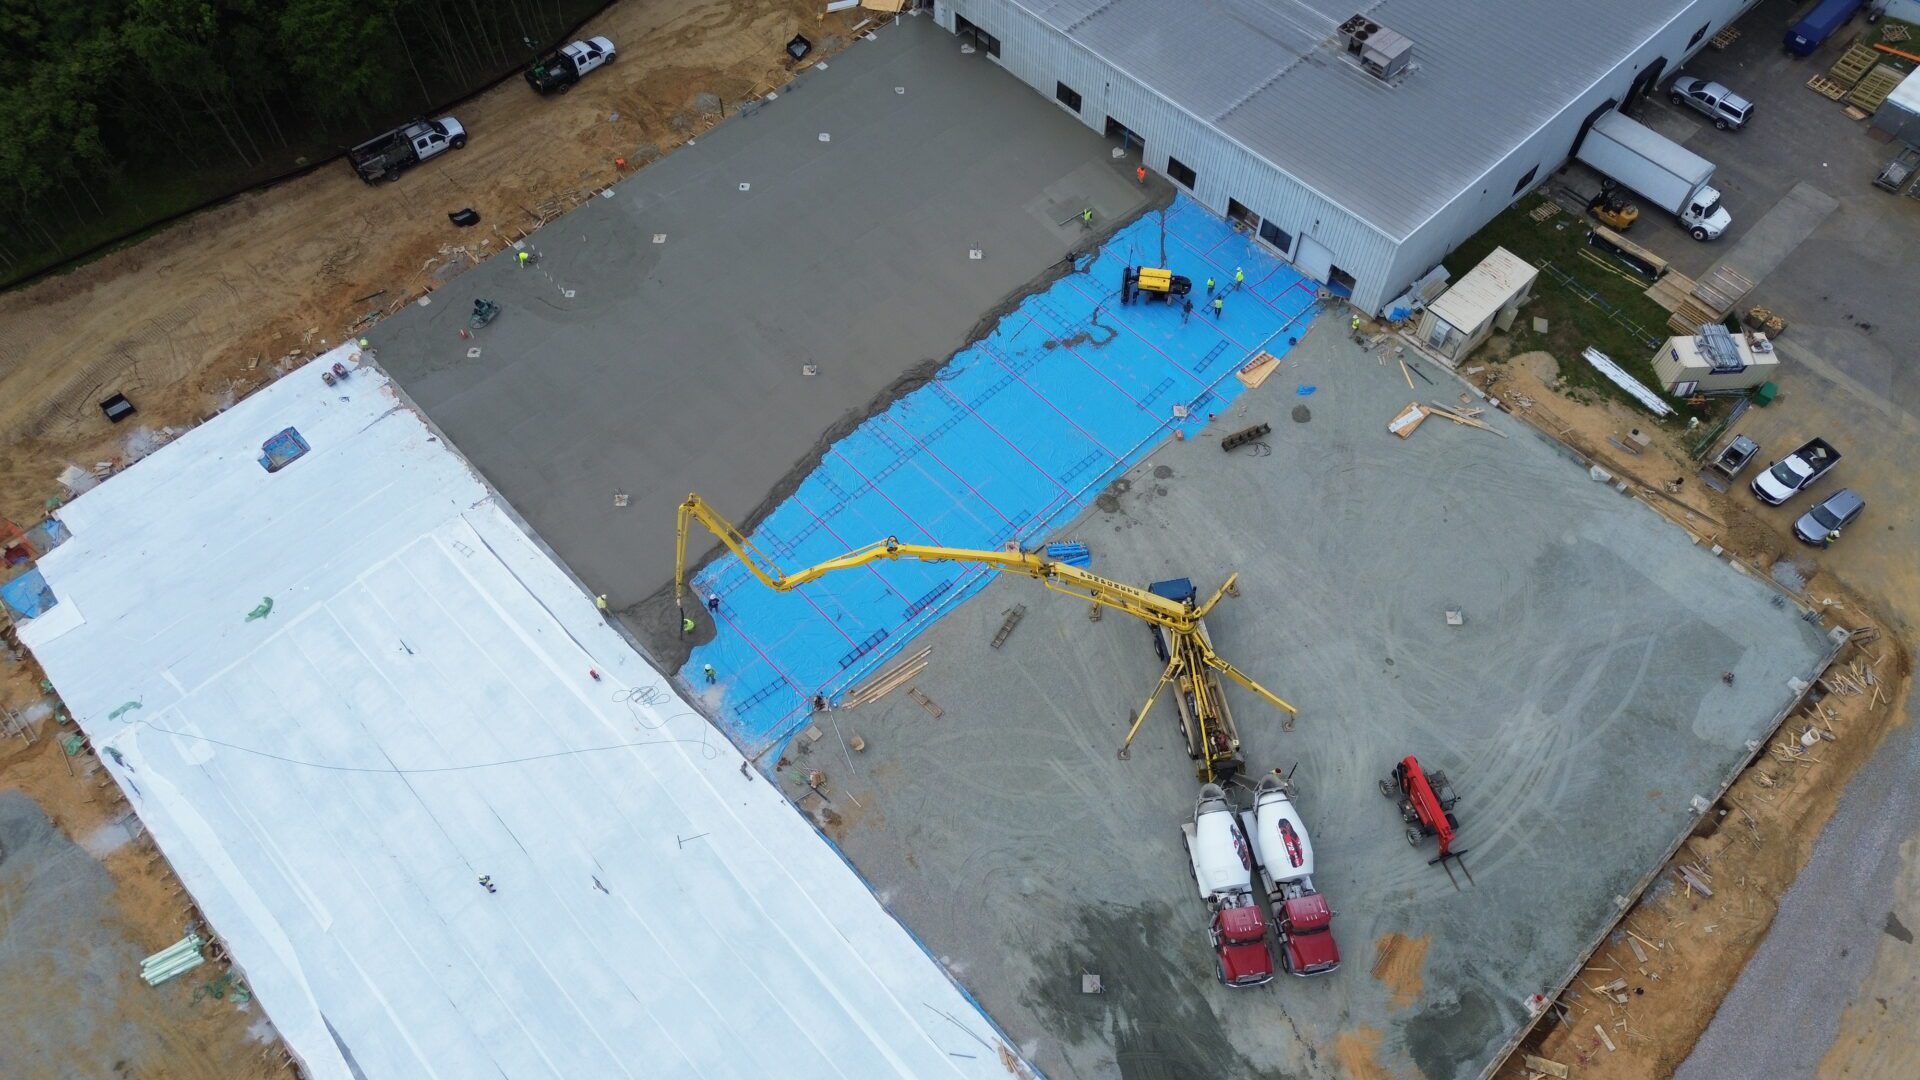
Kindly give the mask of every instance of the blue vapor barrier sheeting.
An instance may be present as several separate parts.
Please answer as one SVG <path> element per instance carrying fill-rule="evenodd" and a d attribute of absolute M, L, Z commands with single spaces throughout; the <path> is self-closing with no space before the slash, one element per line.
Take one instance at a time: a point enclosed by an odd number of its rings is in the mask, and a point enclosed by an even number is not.
<path fill-rule="evenodd" d="M 31 619 L 58 604 L 57 600 L 38 569 L 32 569 L 0 586 L 0 598 L 15 619 Z"/>
<path fill-rule="evenodd" d="M 900 398 L 829 449 L 821 465 L 755 529 L 750 539 L 784 571 L 791 572 L 891 536 L 908 543 L 979 549 L 1077 539 L 1047 535 L 1086 508 L 1108 482 L 1183 428 L 1189 437 L 1246 390 L 1235 373 L 1259 351 L 1282 357 L 1314 317 L 1316 287 L 1214 214 L 1181 196 L 1165 213 L 1150 213 L 1124 229 L 1043 292 L 1026 298 L 983 339 L 957 354 L 927 385 Z M 933 621 L 988 582 L 992 573 L 975 565 L 887 562 L 836 572 L 789 594 L 766 589 L 731 555 L 706 567 L 693 581 L 700 600 L 719 595 L 716 640 L 695 650 L 686 669 L 700 687 L 707 664 L 716 672 L 714 713 L 750 756 L 782 744 L 807 722 L 815 694 L 833 699 L 872 675 Z M 1119 301 L 1125 267 L 1161 263 L 1163 218 L 1166 265 L 1194 282 L 1190 317 L 1175 303 Z M 1216 321 L 1204 283 L 1211 276 L 1225 292 L 1224 313 Z"/>

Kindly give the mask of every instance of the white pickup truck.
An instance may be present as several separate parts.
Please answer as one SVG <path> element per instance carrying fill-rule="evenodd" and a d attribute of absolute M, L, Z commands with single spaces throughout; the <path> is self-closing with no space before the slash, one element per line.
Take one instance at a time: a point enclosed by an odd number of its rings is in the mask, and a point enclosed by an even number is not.
<path fill-rule="evenodd" d="M 435 120 L 418 120 L 389 131 L 350 149 L 346 155 L 357 175 L 370 184 L 383 180 L 393 181 L 398 179 L 402 171 L 449 149 L 461 149 L 468 140 L 464 128 L 456 118 L 448 116 Z"/>
<path fill-rule="evenodd" d="M 1772 464 L 1752 481 L 1751 487 L 1756 496 L 1770 505 L 1779 505 L 1808 488 L 1836 465 L 1840 457 L 1839 452 L 1823 439 L 1815 438 L 1805 443 L 1785 458 Z"/>
<path fill-rule="evenodd" d="M 601 35 L 566 45 L 536 62 L 525 73 L 525 80 L 540 94 L 565 93 L 586 74 L 617 59 L 617 51 L 609 38 Z"/>

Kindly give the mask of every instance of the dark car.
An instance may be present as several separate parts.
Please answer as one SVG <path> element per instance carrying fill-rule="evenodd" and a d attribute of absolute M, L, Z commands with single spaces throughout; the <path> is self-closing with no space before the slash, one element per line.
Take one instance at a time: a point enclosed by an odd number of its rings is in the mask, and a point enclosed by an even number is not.
<path fill-rule="evenodd" d="M 1850 489 L 1841 489 L 1817 504 L 1794 523 L 1793 531 L 1797 538 L 1806 543 L 1824 547 L 1837 538 L 1842 528 L 1857 518 L 1864 508 L 1864 499 Z"/>

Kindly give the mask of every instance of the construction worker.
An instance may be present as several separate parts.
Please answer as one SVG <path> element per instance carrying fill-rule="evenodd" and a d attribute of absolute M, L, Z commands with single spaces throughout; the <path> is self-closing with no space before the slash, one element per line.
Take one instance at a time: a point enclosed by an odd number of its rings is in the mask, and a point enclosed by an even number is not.
<path fill-rule="evenodd" d="M 707 601 L 707 607 L 710 612 L 717 614 L 720 608 L 721 602 L 720 596 L 716 593 L 710 595 Z"/>
<path fill-rule="evenodd" d="M 490 875 L 483 875 L 478 878 L 478 884 L 491 894 L 497 892 L 497 888 L 492 881 Z"/>
<path fill-rule="evenodd" d="M 1182 321 L 1184 326 L 1190 319 L 1191 314 L 1193 310 L 1193 305 L 1190 298 L 1186 298 L 1183 302 Z"/>
<path fill-rule="evenodd" d="M 1089 207 L 1082 210 L 1080 217 L 1084 228 L 1091 228 L 1093 221 L 1093 209 Z"/>
<path fill-rule="evenodd" d="M 1221 318 L 1223 312 L 1224 302 L 1224 297 L 1214 297 L 1212 304 L 1215 316 L 1217 321 Z"/>
<path fill-rule="evenodd" d="M 529 265 L 530 257 L 530 252 L 526 250 L 520 250 L 517 255 L 517 261 L 519 266 L 524 269 Z"/>
<path fill-rule="evenodd" d="M 1215 293 L 1216 283 L 1214 278 L 1210 276 L 1206 280 L 1207 295 L 1211 296 Z"/>
<path fill-rule="evenodd" d="M 1236 267 L 1234 278 L 1236 288 L 1241 287 L 1244 283 L 1244 273 L 1242 268 Z"/>
<path fill-rule="evenodd" d="M 1143 163 L 1136 168 L 1136 174 L 1139 184 L 1143 187 L 1145 186 L 1147 177 L 1147 171 Z"/>
<path fill-rule="evenodd" d="M 717 673 L 715 668 L 709 662 L 702 665 L 703 674 L 708 685 L 714 685 L 717 680 Z"/>
<path fill-rule="evenodd" d="M 689 616 L 683 615 L 682 626 L 681 628 L 683 636 L 693 633 L 696 627 L 695 621 Z"/>
<path fill-rule="evenodd" d="M 603 613 L 609 611 L 609 602 L 606 594 L 600 594 L 595 597 L 595 603 L 596 609 Z"/>

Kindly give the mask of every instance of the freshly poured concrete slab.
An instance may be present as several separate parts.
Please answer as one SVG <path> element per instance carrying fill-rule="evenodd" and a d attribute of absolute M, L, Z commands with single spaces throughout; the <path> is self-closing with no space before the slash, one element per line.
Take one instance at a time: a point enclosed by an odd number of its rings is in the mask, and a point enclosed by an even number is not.
<path fill-rule="evenodd" d="M 1411 397 L 1396 363 L 1382 364 L 1321 327 L 1303 340 L 1273 377 L 1219 420 L 1213 435 L 1265 421 L 1274 428 L 1261 445 L 1223 454 L 1213 436 L 1163 447 L 1064 532 L 1090 544 L 1093 571 L 1133 583 L 1189 575 L 1204 591 L 1238 570 L 1241 590 L 1208 619 L 1219 652 L 1301 709 L 1291 733 L 1275 710 L 1230 687 L 1251 773 L 1292 768 L 1346 963 L 1335 975 L 1231 992 L 1218 983 L 1179 833 L 1199 787 L 1164 700 L 1123 763 L 1114 753 L 1160 668 L 1143 625 L 1112 613 L 1090 622 L 1085 608 L 1021 580 L 997 581 L 923 636 L 932 664 L 912 682 L 942 715 L 901 693 L 833 717 L 836 731 L 868 748 L 845 762 L 834 739 L 795 742 L 789 776 L 822 767 L 844 793 L 836 838 L 860 870 L 1051 1077 L 1293 1076 L 1418 1075 L 1434 1080 L 1477 1077 L 1527 1020 L 1526 999 L 1567 979 L 1637 885 L 1696 821 L 1689 800 L 1716 794 L 1830 653 L 1825 630 L 1639 503 L 1596 481 L 1559 446 L 1500 413 L 1484 417 L 1508 438 L 1431 419 L 1404 442 L 1385 428 Z M 1414 849 L 1377 782 L 1406 754 L 1452 778 L 1472 882 L 1455 889 L 1426 846 Z M 1456 383 L 1436 368 L 1414 397 L 1455 405 Z M 989 643 L 1016 602 L 1027 612 L 999 650 Z M 1100 975 L 1104 994 L 1081 994 L 1081 973 Z"/>
<path fill-rule="evenodd" d="M 290 374 L 62 509 L 73 538 L 38 562 L 59 603 L 19 631 L 310 1077 L 996 1077 L 1019 1065 L 990 1023 L 798 813 L 630 647 L 507 507 L 371 367 L 327 388 L 319 369 L 351 359 L 344 348 Z M 258 460 L 262 444 L 289 427 L 312 449 L 270 474 Z"/>
<path fill-rule="evenodd" d="M 673 575 L 673 506 L 696 488 L 733 521 L 750 522 L 814 463 L 827 444 L 896 395 L 922 382 L 1012 295 L 1165 192 L 1142 189 L 1100 137 L 923 17 L 882 27 L 747 116 L 733 118 L 532 235 L 537 264 L 523 271 L 508 257 L 492 258 L 370 332 L 382 364 L 594 591 L 624 609 L 658 591 Z M 504 312 L 470 341 L 459 336 L 476 296 L 498 300 Z M 1083 230 L 1077 215 L 1090 206 L 1097 228 Z"/>

